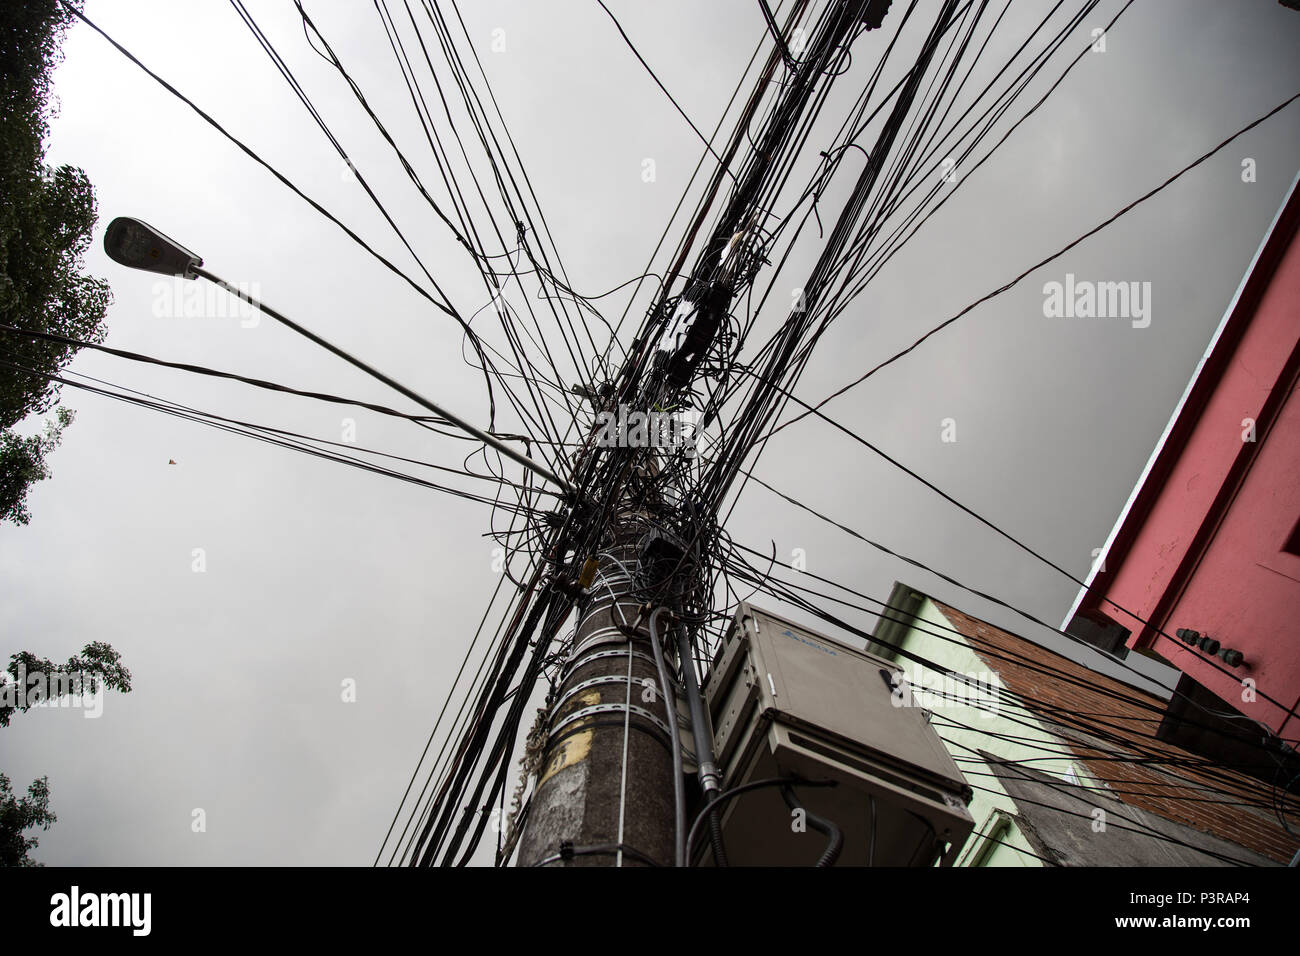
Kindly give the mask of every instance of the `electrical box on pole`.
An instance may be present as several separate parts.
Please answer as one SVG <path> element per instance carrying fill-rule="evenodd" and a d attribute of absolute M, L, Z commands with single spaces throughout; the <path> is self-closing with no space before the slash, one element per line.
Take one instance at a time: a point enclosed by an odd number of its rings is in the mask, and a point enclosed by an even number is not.
<path fill-rule="evenodd" d="M 730 865 L 811 865 L 821 855 L 827 839 L 806 822 L 821 817 L 842 830 L 843 846 L 836 865 L 921 866 L 950 864 L 974 827 L 966 807 L 973 794 L 924 710 L 914 704 L 897 664 L 839 643 L 788 620 L 741 603 L 703 687 L 715 736 L 715 747 L 727 791 L 762 780 L 790 778 L 835 786 L 792 786 L 804 816 L 773 786 L 757 788 L 729 800 L 722 811 L 722 837 Z M 700 840 L 701 859 L 708 863 L 708 852 Z"/>

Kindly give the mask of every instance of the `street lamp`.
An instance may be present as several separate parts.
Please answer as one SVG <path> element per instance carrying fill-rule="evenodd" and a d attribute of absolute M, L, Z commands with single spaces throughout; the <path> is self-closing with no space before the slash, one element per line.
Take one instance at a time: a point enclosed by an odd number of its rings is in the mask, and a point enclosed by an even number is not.
<path fill-rule="evenodd" d="M 112 260 L 128 267 L 191 279 L 197 277 L 197 269 L 202 266 L 202 259 L 142 221 L 127 217 L 118 217 L 111 222 L 105 233 L 104 243 L 105 251 Z"/>
<path fill-rule="evenodd" d="M 110 223 L 105 233 L 104 248 L 109 258 L 127 267 L 190 279 L 205 278 L 256 308 L 265 314 L 387 385 L 449 423 L 483 442 L 571 495 L 575 489 L 570 483 L 493 436 L 465 421 L 296 323 L 227 282 L 202 268 L 203 259 L 142 221 L 127 217 L 118 217 Z"/>

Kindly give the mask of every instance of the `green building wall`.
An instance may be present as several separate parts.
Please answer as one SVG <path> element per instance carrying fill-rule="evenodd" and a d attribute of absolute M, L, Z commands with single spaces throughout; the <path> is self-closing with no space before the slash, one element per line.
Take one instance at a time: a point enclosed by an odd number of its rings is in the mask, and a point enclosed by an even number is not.
<path fill-rule="evenodd" d="M 979 682 L 973 686 L 944 677 L 943 673 L 908 660 L 883 646 L 873 646 L 872 651 L 891 658 L 904 668 L 916 702 L 931 713 L 931 720 L 975 793 L 968 809 L 975 821 L 975 830 L 957 857 L 957 866 L 1044 866 L 1016 822 L 1016 807 L 981 752 L 1009 761 L 1032 761 L 1029 766 L 1072 783 L 1092 783 L 1090 776 L 1073 759 L 1054 756 L 1066 748 L 1063 742 L 1006 692 L 994 670 L 974 651 L 927 595 L 897 586 L 890 603 L 895 607 L 915 605 L 910 625 L 894 625 L 888 632 L 888 641 L 927 660 Z"/>

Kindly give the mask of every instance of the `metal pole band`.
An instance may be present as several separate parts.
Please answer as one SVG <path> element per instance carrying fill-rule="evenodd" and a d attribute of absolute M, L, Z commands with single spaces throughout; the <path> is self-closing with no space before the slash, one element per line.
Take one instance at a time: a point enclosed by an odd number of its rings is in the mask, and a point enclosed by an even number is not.
<path fill-rule="evenodd" d="M 615 642 L 625 644 L 629 643 L 629 635 L 616 626 L 608 626 L 596 630 L 587 635 L 580 644 L 571 652 L 570 657 L 571 666 L 577 666 L 575 662 L 581 657 L 588 648 L 595 647 L 602 644 Z M 649 642 L 649 635 L 638 635 L 637 639 Z"/>
<path fill-rule="evenodd" d="M 671 734 L 667 724 L 654 714 L 646 709 L 633 705 L 621 703 L 603 703 L 596 705 L 592 705 L 573 712 L 551 730 L 550 738 L 556 736 L 565 727 L 587 716 L 603 713 L 625 713 L 643 719 L 652 724 L 664 734 L 665 738 L 671 740 Z"/>
<path fill-rule="evenodd" d="M 632 650 L 617 650 L 601 651 L 585 655 L 580 660 L 575 659 L 566 665 L 561 681 L 568 679 L 577 668 L 595 660 L 618 657 L 630 657 L 638 658 L 652 665 L 655 663 L 652 656 L 640 651 Z"/>
<path fill-rule="evenodd" d="M 568 689 L 551 708 L 547 715 L 547 721 L 553 720 L 560 708 L 574 696 L 581 691 L 591 687 L 612 684 L 626 685 L 635 682 L 626 675 L 618 674 L 610 674 L 589 679 L 581 682 Z"/>

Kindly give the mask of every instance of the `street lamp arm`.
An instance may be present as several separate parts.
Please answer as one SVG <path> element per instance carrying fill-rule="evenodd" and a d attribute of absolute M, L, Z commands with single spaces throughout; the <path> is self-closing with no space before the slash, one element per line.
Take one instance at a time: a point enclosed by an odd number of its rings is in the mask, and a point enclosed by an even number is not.
<path fill-rule="evenodd" d="M 467 433 L 570 494 L 575 490 L 572 484 L 542 465 L 514 449 L 496 437 L 473 425 L 314 333 L 200 266 L 191 266 L 194 275 L 204 278 L 251 305 L 263 313 L 385 384 L 454 426 Z"/>

